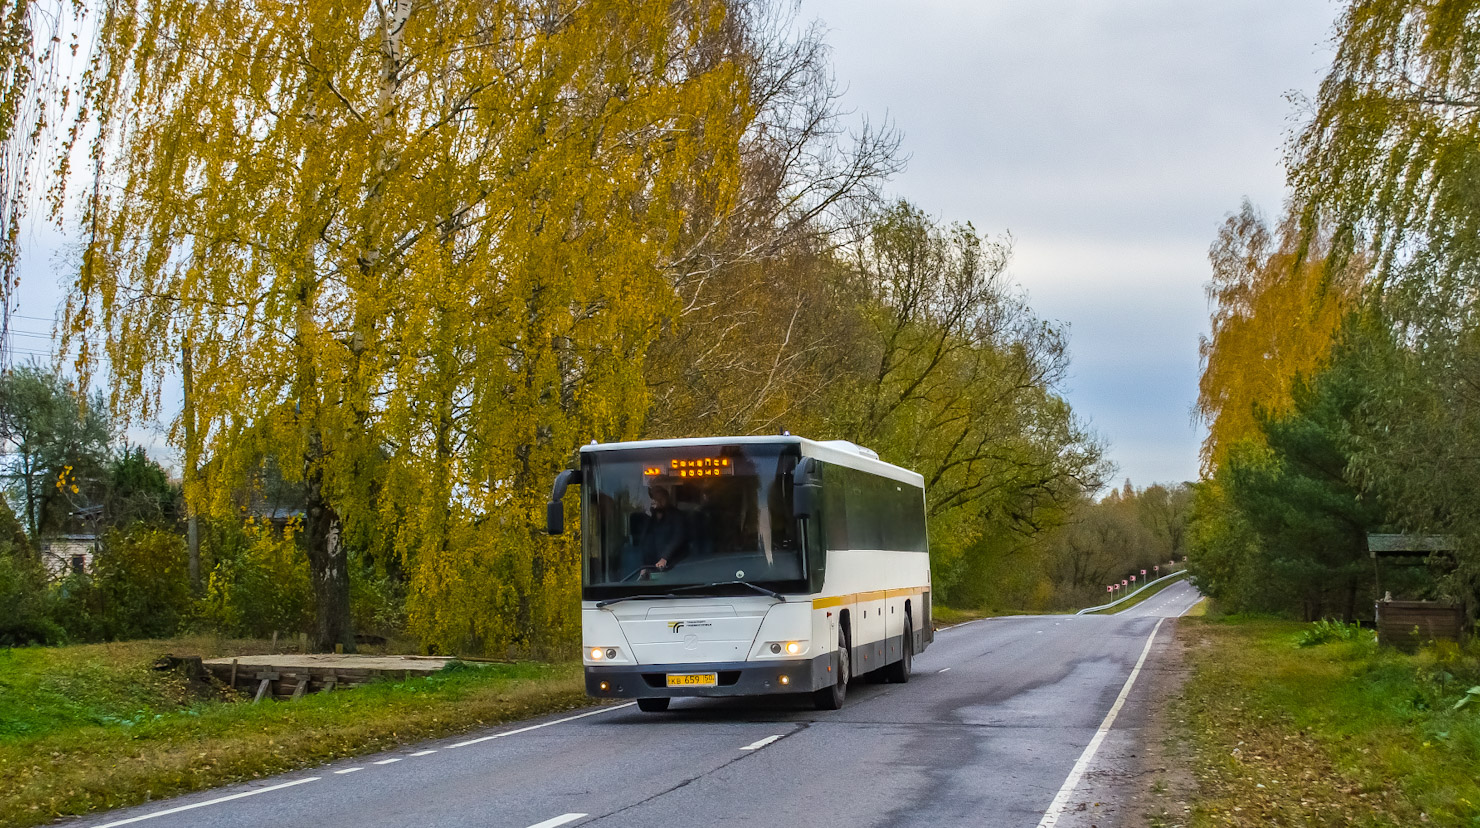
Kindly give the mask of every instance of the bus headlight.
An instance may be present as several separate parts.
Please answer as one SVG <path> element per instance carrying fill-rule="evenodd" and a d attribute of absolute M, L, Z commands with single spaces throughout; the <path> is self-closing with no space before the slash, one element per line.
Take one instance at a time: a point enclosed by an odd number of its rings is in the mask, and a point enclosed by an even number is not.
<path fill-rule="evenodd" d="M 619 652 L 617 648 L 611 647 L 598 647 L 589 647 L 586 654 L 591 661 L 609 661 L 617 658 Z"/>
<path fill-rule="evenodd" d="M 765 650 L 772 655 L 782 655 L 782 654 L 794 656 L 804 654 L 809 648 L 808 642 L 802 641 L 779 641 L 775 642 L 768 642 L 765 646 Z"/>

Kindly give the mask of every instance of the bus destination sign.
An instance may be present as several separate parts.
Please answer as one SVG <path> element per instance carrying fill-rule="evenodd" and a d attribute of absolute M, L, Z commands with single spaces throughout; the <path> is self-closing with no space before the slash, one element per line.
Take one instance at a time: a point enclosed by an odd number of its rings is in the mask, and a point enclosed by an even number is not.
<path fill-rule="evenodd" d="M 644 468 L 644 477 L 668 476 L 680 478 L 695 478 L 734 475 L 734 467 L 730 458 L 722 457 L 712 458 L 669 459 L 666 469 L 661 466 L 648 466 Z"/>

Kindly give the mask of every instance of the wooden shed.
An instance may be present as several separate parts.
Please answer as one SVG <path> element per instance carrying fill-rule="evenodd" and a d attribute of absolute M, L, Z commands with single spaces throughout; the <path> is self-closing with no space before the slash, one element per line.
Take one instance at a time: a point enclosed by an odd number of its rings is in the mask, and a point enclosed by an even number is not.
<path fill-rule="evenodd" d="M 1425 642 L 1437 640 L 1458 640 L 1469 630 L 1463 605 L 1455 601 L 1394 599 L 1390 592 L 1375 604 L 1375 618 L 1379 643 L 1406 649 L 1415 649 Z M 1377 568 L 1379 585 L 1382 581 L 1380 561 L 1387 560 L 1394 563 L 1421 564 L 1436 558 L 1452 558 L 1459 547 L 1454 537 L 1439 535 L 1368 534 L 1368 550 Z"/>
<path fill-rule="evenodd" d="M 1376 603 L 1376 622 L 1379 643 L 1412 651 L 1427 641 L 1443 640 L 1458 641 L 1466 630 L 1465 614 L 1459 603 L 1438 601 L 1408 601 L 1385 598 Z"/>

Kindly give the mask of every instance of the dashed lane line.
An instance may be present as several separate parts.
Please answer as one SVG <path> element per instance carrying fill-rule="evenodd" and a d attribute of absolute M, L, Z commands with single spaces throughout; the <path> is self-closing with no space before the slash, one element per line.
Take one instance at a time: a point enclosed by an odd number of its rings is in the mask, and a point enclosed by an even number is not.
<path fill-rule="evenodd" d="M 322 777 L 315 776 L 246 791 L 201 802 L 176 807 L 139 816 L 107 823 L 95 828 L 114 828 L 155 818 L 240 799 L 317 781 Z"/>
<path fill-rule="evenodd" d="M 529 828 L 556 828 L 586 817 L 586 813 L 568 813 L 566 814 L 552 818 L 527 827 Z"/>
<path fill-rule="evenodd" d="M 337 775 L 342 775 L 351 773 L 363 770 L 363 767 L 354 767 L 346 769 L 339 770 L 333 771 Z"/>
<path fill-rule="evenodd" d="M 410 754 L 411 757 L 421 757 L 425 756 L 430 755 L 438 751 L 434 749 L 427 749 Z"/>
<path fill-rule="evenodd" d="M 739 750 L 748 751 L 758 750 L 782 738 L 784 734 L 776 734 L 759 740 L 743 747 Z"/>

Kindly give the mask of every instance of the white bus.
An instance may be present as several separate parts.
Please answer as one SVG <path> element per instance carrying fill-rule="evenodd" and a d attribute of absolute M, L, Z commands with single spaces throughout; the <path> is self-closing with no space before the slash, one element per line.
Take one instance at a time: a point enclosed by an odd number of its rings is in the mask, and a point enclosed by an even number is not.
<path fill-rule="evenodd" d="M 922 476 L 879 460 L 874 452 L 844 441 L 819 442 L 786 435 L 775 437 L 732 437 L 593 444 L 580 449 L 580 468 L 559 473 L 549 503 L 547 531 L 563 532 L 565 492 L 579 483 L 583 534 L 582 637 L 587 693 L 597 698 L 635 698 L 643 711 L 664 711 L 673 697 L 809 693 L 821 710 L 841 707 L 850 681 L 869 674 L 901 683 L 909 679 L 912 659 L 932 641 L 930 572 Z"/>

